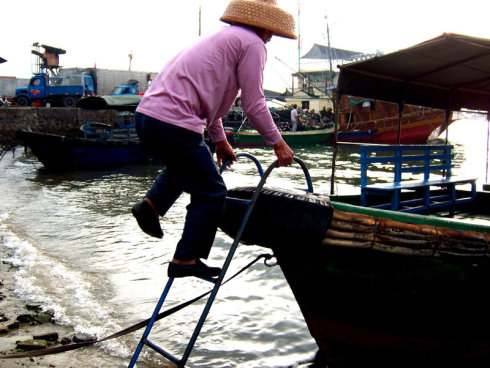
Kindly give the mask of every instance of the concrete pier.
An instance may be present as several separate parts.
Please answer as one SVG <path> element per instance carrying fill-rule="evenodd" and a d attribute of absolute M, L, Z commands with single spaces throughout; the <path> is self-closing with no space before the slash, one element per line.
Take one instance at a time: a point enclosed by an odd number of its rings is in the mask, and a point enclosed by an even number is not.
<path fill-rule="evenodd" d="M 44 107 L 2 107 L 0 110 L 0 145 L 10 145 L 14 142 L 16 130 L 29 130 L 46 133 L 64 135 L 68 132 L 73 130 L 80 129 L 84 121 L 103 123 L 114 125 L 118 120 L 118 112 L 114 110 L 83 110 L 78 108 Z"/>

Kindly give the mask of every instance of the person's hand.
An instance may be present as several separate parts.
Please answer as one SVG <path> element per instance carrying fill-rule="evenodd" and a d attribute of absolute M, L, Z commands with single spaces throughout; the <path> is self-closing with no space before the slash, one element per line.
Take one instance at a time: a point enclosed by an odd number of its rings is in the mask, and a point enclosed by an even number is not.
<path fill-rule="evenodd" d="M 230 159 L 235 162 L 237 161 L 237 158 L 231 146 L 225 138 L 224 140 L 217 142 L 215 142 L 215 150 L 217 158 L 218 166 L 219 168 Z"/>
<path fill-rule="evenodd" d="M 273 146 L 276 155 L 278 160 L 278 167 L 291 165 L 293 162 L 294 153 L 282 138 L 281 139 L 281 140 L 275 144 Z"/>

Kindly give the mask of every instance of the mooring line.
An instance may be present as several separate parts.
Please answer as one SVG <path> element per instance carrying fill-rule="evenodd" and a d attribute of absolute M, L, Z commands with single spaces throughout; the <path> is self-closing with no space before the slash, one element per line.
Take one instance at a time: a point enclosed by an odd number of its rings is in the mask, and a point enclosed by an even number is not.
<path fill-rule="evenodd" d="M 151 318 L 149 318 L 134 325 L 98 340 L 98 339 L 82 342 L 63 345 L 45 349 L 23 352 L 25 353 L 21 353 L 6 355 L 0 355 L 0 359 L 8 359 L 30 357 L 50 355 L 67 351 L 75 350 L 86 346 L 107 341 L 108 340 L 120 337 L 147 326 Z M 160 320 L 179 311 L 184 308 L 192 304 L 210 294 L 213 290 L 211 290 L 194 298 L 169 309 L 158 314 L 156 321 Z M 262 258 L 264 258 L 264 264 L 267 265 L 266 261 L 274 257 L 273 255 L 264 253 L 258 256 L 253 260 L 221 284 L 223 285 L 230 281 L 249 268 Z"/>

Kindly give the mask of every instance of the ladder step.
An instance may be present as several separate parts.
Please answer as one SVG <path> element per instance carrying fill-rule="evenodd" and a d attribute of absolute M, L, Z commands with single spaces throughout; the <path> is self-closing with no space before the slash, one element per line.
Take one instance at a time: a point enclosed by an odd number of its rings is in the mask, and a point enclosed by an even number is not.
<path fill-rule="evenodd" d="M 231 197 L 226 197 L 226 201 L 233 203 L 241 204 L 245 205 L 249 205 L 251 201 L 252 200 L 247 199 L 243 199 Z"/>
<path fill-rule="evenodd" d="M 174 363 L 178 365 L 178 364 L 180 361 L 181 360 L 177 358 L 163 349 L 161 348 L 157 345 L 153 343 L 149 340 L 147 339 L 142 340 L 142 343 L 148 346 L 162 355 Z"/>
<path fill-rule="evenodd" d="M 218 279 L 218 277 L 211 277 L 197 276 L 193 276 L 195 277 L 211 283 L 216 284 L 216 283 Z"/>
<path fill-rule="evenodd" d="M 150 341 L 148 339 L 150 332 L 174 280 L 174 277 L 169 278 L 163 293 L 158 302 L 153 314 L 130 362 L 128 368 L 134 368 L 144 344 L 168 359 L 180 368 L 184 367 L 196 341 L 212 305 L 236 250 L 242 234 L 259 195 L 265 183 L 265 179 L 269 175 L 273 168 L 277 167 L 277 161 L 273 163 L 265 174 L 264 174 L 259 162 L 253 156 L 246 154 L 240 154 L 236 157 L 243 156 L 251 158 L 255 163 L 260 173 L 261 179 L 255 190 L 251 199 L 243 199 L 230 197 L 226 197 L 227 202 L 228 201 L 247 206 L 243 219 L 237 234 L 229 250 L 220 274 L 217 278 L 197 277 L 215 284 L 208 298 L 207 302 L 181 359 L 178 359 L 174 356 Z M 311 193 L 313 191 L 310 178 L 305 166 L 299 159 L 295 159 L 302 166 Z M 227 167 L 226 163 L 223 168 Z"/>

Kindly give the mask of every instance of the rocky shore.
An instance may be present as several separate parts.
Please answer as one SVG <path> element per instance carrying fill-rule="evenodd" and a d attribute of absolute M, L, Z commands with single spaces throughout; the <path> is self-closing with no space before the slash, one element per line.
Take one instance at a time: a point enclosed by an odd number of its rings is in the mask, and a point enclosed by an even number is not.
<path fill-rule="evenodd" d="M 51 311 L 43 309 L 41 304 L 29 304 L 22 301 L 14 292 L 16 268 L 3 260 L 0 264 L 0 355 L 14 354 L 25 351 L 42 349 L 58 345 L 82 341 L 92 338 L 88 336 L 77 334 L 68 327 L 57 324 Z M 75 351 L 65 352 L 59 354 L 27 358 L 0 359 L 1 368 L 24 367 L 87 367 L 87 356 L 92 362 L 95 355 L 103 354 L 95 348 L 89 347 Z M 101 357 L 101 362 L 108 357 Z M 103 364 L 99 367 L 111 366 Z"/>
<path fill-rule="evenodd" d="M 113 125 L 119 120 L 117 110 L 88 110 L 76 108 L 36 107 L 16 107 L 4 107 L 0 109 L 0 145 L 10 146 L 14 142 L 18 143 L 15 137 L 16 130 L 28 130 L 45 133 L 64 135 L 70 132 L 79 130 L 84 121 L 96 122 Z"/>

